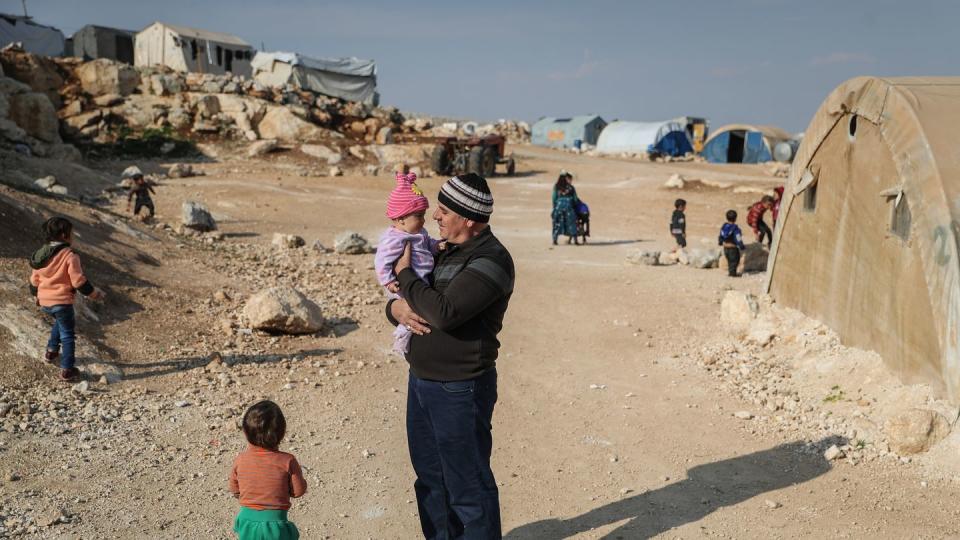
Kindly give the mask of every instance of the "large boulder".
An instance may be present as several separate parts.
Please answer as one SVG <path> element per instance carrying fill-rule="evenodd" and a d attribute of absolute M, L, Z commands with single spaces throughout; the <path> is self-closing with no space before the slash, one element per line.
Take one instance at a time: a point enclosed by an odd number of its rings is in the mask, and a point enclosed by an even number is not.
<path fill-rule="evenodd" d="M 363 236 L 358 233 L 350 231 L 346 231 L 335 237 L 334 248 L 337 253 L 346 254 L 362 254 L 371 253 L 375 250 Z"/>
<path fill-rule="evenodd" d="M 12 78 L 25 84 L 34 91 L 45 94 L 54 106 L 58 109 L 61 104 L 61 98 L 59 92 L 64 83 L 59 67 L 50 58 L 21 51 L 11 50 L 5 50 L 0 55 L 0 64 L 6 77 Z"/>
<path fill-rule="evenodd" d="M 323 327 L 324 320 L 320 307 L 297 290 L 286 286 L 279 286 L 263 290 L 251 297 L 244 306 L 243 313 L 252 328 L 272 332 L 291 334 L 314 333 Z"/>
<path fill-rule="evenodd" d="M 937 412 L 921 409 L 911 409 L 887 420 L 884 425 L 884 431 L 890 448 L 899 455 L 906 455 L 924 452 L 949 434 L 950 428 L 948 420 Z"/>
<path fill-rule="evenodd" d="M 767 264 L 769 255 L 769 251 L 760 243 L 754 243 L 744 246 L 747 248 L 742 252 L 743 264 L 743 272 L 765 272 L 767 268 Z"/>
<path fill-rule="evenodd" d="M 342 154 L 337 150 L 333 150 L 327 146 L 316 144 L 303 144 L 300 149 L 303 153 L 308 155 L 325 161 L 330 165 L 336 165 L 342 161 Z"/>
<path fill-rule="evenodd" d="M 366 148 L 373 152 L 379 160 L 382 166 L 392 166 L 399 163 L 412 165 L 423 161 L 429 157 L 426 150 L 427 146 L 416 144 L 387 144 L 383 145 L 371 145 Z M 432 146 L 428 147 L 432 150 Z"/>
<path fill-rule="evenodd" d="M 692 248 L 686 251 L 687 264 L 695 268 L 707 269 L 717 267 L 720 255 L 717 249 Z"/>
<path fill-rule="evenodd" d="M 45 94 L 34 92 L 20 94 L 16 94 L 9 97 L 9 118 L 25 131 L 29 135 L 41 141 L 48 143 L 62 143 L 59 133 L 59 121 L 54 106 Z"/>
<path fill-rule="evenodd" d="M 178 76 L 171 74 L 155 74 L 150 77 L 150 89 L 154 95 L 165 96 L 178 94 L 182 92 L 185 86 Z"/>
<path fill-rule="evenodd" d="M 271 107 L 259 122 L 257 129 L 260 137 L 264 139 L 275 139 L 285 142 L 299 142 L 328 140 L 334 138 L 343 138 L 342 134 L 317 126 L 298 117 L 286 107 Z"/>
<path fill-rule="evenodd" d="M 217 228 L 215 220 L 205 206 L 199 203 L 192 201 L 185 201 L 182 206 L 182 222 L 185 227 L 200 231 L 211 231 Z"/>
<path fill-rule="evenodd" d="M 271 139 L 254 142 L 247 148 L 247 156 L 252 158 L 262 156 L 276 149 L 278 144 L 277 140 Z"/>
<path fill-rule="evenodd" d="M 756 298 L 752 295 L 742 291 L 731 290 L 727 291 L 721 303 L 721 321 L 731 326 L 743 329 L 747 328 L 755 318 L 760 310 Z"/>
<path fill-rule="evenodd" d="M 129 95 L 136 89 L 140 82 L 139 74 L 133 66 L 102 58 L 83 64 L 77 68 L 76 74 L 84 91 L 94 96 L 98 96 L 110 94 Z"/>
<path fill-rule="evenodd" d="M 659 263 L 660 251 L 654 250 L 639 250 L 628 255 L 627 258 L 628 262 L 635 264 L 640 264 L 652 266 L 657 266 Z"/>

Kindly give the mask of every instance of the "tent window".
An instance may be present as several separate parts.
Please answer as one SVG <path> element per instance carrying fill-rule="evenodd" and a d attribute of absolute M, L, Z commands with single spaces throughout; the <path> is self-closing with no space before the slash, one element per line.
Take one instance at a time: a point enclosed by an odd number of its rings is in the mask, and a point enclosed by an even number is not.
<path fill-rule="evenodd" d="M 891 224 L 890 226 L 891 232 L 900 238 L 905 241 L 909 239 L 912 217 L 907 200 L 905 195 L 901 193 L 901 195 L 892 199 L 894 206 L 892 210 Z"/>
<path fill-rule="evenodd" d="M 848 133 L 850 140 L 854 140 L 856 135 L 857 127 L 857 115 L 851 115 L 848 128 Z"/>
<path fill-rule="evenodd" d="M 190 44 L 191 48 L 191 52 L 192 60 L 196 61 L 198 57 L 198 45 L 196 40 L 191 40 Z"/>
<path fill-rule="evenodd" d="M 817 197 L 817 191 L 818 185 L 816 182 L 808 186 L 804 191 L 804 202 L 803 207 L 805 211 L 811 212 L 815 211 L 816 207 Z"/>
<path fill-rule="evenodd" d="M 216 62 L 218 66 L 222 66 L 223 64 L 223 50 L 221 46 L 217 46 L 216 49 Z"/>
<path fill-rule="evenodd" d="M 232 71 L 233 63 L 233 50 L 227 49 L 225 52 L 225 71 Z"/>

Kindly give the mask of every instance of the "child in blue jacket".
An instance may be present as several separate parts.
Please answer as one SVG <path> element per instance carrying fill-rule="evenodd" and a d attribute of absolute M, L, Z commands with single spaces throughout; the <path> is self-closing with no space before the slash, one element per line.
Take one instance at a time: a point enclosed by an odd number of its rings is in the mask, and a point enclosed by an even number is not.
<path fill-rule="evenodd" d="M 731 277 L 739 277 L 737 271 L 741 257 L 741 250 L 745 249 L 742 239 L 742 232 L 740 228 L 736 223 L 737 217 L 737 212 L 729 209 L 726 213 L 726 221 L 723 225 L 720 232 L 718 242 L 724 249 L 724 254 L 728 264 L 728 275 Z"/>

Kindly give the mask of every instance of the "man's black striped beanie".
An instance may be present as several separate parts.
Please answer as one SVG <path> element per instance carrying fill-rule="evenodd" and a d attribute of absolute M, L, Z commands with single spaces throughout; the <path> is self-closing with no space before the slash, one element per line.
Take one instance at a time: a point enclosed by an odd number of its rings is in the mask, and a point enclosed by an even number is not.
<path fill-rule="evenodd" d="M 482 177 L 474 173 L 470 173 L 453 177 L 442 185 L 437 201 L 463 217 L 478 222 L 487 223 L 493 210 L 493 199 L 486 180 Z"/>

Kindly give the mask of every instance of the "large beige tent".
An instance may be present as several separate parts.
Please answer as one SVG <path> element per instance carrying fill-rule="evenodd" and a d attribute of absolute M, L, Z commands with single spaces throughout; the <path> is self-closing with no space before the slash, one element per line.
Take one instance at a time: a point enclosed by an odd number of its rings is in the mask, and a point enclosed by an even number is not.
<path fill-rule="evenodd" d="M 779 303 L 801 310 L 834 328 L 846 344 L 876 351 L 906 382 L 927 382 L 944 389 L 953 400 L 960 398 L 960 161 L 956 132 L 960 116 L 960 78 L 905 78 L 885 79 L 866 77 L 846 81 L 827 97 L 811 122 L 795 157 L 776 228 L 767 288 Z"/>
<path fill-rule="evenodd" d="M 164 65 L 181 72 L 194 72 L 218 74 L 231 73 L 248 77 L 252 74 L 251 63 L 255 50 L 242 39 L 232 35 L 155 22 L 137 34 L 135 40 L 134 65 L 139 66 Z"/>

